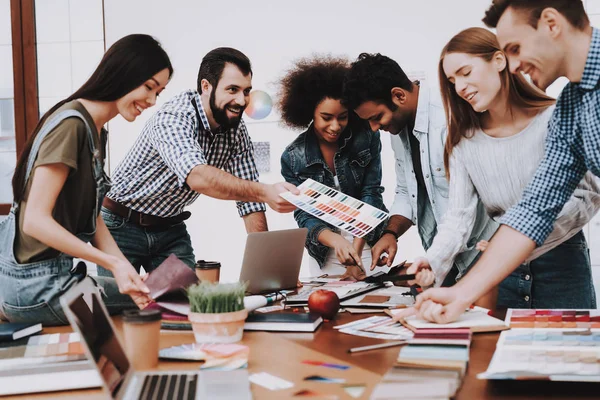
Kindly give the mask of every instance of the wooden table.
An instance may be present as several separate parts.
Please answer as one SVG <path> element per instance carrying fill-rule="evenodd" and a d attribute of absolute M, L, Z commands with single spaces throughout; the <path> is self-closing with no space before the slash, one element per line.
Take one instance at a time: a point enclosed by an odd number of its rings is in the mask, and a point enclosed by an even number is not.
<path fill-rule="evenodd" d="M 456 397 L 460 400 L 485 399 L 541 399 L 547 397 L 569 399 L 600 399 L 600 385 L 592 383 L 576 383 L 525 381 L 489 381 L 477 379 L 476 375 L 486 370 L 495 349 L 498 333 L 479 333 L 474 335 L 471 349 L 469 366 L 463 384 Z M 251 372 L 259 372 L 252 366 L 260 361 L 260 354 L 252 350 L 257 340 L 265 342 L 265 335 L 276 335 L 278 339 L 282 339 L 335 358 L 341 361 L 364 369 L 380 376 L 384 374 L 394 363 L 398 353 L 398 347 L 352 354 L 346 353 L 349 348 L 384 342 L 383 340 L 365 338 L 339 333 L 332 326 L 371 316 L 371 314 L 352 315 L 344 313 L 338 315 L 334 321 L 327 321 L 314 333 L 278 333 L 246 332 L 243 340 L 251 346 L 249 365 Z M 77 391 L 10 397 L 6 397 L 2 399 L 69 399 L 82 398 L 92 400 L 105 398 L 100 390 L 81 390 Z M 161 335 L 160 348 L 193 342 L 193 336 L 190 331 L 180 333 L 166 333 Z M 197 369 L 200 363 L 186 362 L 168 362 L 160 361 L 159 370 L 182 369 Z M 282 398 L 280 393 L 266 390 L 258 390 L 253 386 L 254 398 L 260 400 L 264 398 Z M 45 328 L 43 333 L 69 332 L 71 327 Z M 120 330 L 120 320 L 116 317 L 115 324 Z M 287 368 L 295 368 L 293 363 Z M 299 364 L 301 360 L 292 360 Z"/>

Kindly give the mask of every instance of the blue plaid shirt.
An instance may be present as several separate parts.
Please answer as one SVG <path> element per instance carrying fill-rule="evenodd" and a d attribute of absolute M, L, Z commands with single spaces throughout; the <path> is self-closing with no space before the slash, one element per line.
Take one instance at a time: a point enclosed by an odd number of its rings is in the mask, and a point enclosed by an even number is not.
<path fill-rule="evenodd" d="M 600 175 L 600 31 L 594 27 L 587 59 L 581 82 L 568 84 L 559 96 L 556 107 L 549 124 L 545 156 L 531 182 L 527 187 L 520 202 L 506 213 L 501 222 L 519 231 L 535 241 L 538 246 L 543 244 L 553 228 L 554 221 L 588 169 L 596 176 Z"/>
<path fill-rule="evenodd" d="M 186 206 L 194 202 L 199 195 L 186 184 L 186 179 L 193 168 L 198 165 L 210 165 L 224 170 L 239 178 L 252 181 L 258 181 L 258 174 L 254 160 L 252 143 L 243 120 L 239 124 L 238 128 L 212 133 L 198 91 L 190 90 L 179 94 L 161 107 L 146 124 L 139 137 L 124 159 L 117 167 L 112 177 L 113 186 L 107 196 L 139 212 L 164 217 L 179 215 Z M 238 211 L 240 216 L 267 210 L 264 203 L 237 202 Z"/>

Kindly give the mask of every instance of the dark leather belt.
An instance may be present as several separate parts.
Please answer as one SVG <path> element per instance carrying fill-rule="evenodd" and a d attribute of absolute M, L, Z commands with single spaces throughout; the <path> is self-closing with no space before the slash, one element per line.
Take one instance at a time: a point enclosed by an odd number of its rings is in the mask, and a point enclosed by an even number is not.
<path fill-rule="evenodd" d="M 188 219 L 191 215 L 190 211 L 185 211 L 175 216 L 169 217 L 161 217 L 138 212 L 126 206 L 107 197 L 106 196 L 103 200 L 102 206 L 119 216 L 143 227 L 168 227 L 179 223 Z"/>

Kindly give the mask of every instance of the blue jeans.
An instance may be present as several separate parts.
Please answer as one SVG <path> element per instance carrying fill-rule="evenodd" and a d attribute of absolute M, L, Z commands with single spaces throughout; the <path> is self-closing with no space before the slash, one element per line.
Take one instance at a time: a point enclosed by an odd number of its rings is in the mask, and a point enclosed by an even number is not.
<path fill-rule="evenodd" d="M 0 318 L 15 323 L 41 322 L 45 326 L 69 325 L 60 303 L 60 297 L 85 277 L 85 272 L 82 276 L 72 273 L 72 259 L 63 256 L 50 260 L 16 266 L 0 261 Z M 106 277 L 93 278 L 104 293 L 103 299 L 110 314 L 117 314 L 126 309 L 138 308 L 129 295 L 121 294 L 114 279 Z"/>
<path fill-rule="evenodd" d="M 500 284 L 498 296 L 498 306 L 514 308 L 533 308 L 596 309 L 596 299 L 588 247 L 583 233 L 580 232 L 557 247 L 528 263 L 522 264 Z"/>
<path fill-rule="evenodd" d="M 192 269 L 195 264 L 195 258 L 189 234 L 184 222 L 165 228 L 156 228 L 142 227 L 121 217 L 102 207 L 101 214 L 104 221 L 120 249 L 129 261 L 139 273 L 141 265 L 145 271 L 150 272 L 158 267 L 170 254 L 174 254 Z M 98 276 L 112 276 L 111 272 L 98 265 Z"/>

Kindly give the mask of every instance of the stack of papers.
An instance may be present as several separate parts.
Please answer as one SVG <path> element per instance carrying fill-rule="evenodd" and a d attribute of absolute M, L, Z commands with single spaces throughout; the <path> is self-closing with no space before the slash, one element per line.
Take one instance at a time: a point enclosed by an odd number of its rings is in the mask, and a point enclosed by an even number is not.
<path fill-rule="evenodd" d="M 225 371 L 233 370 L 247 367 L 249 352 L 249 347 L 244 345 L 236 344 L 201 344 L 193 343 L 176 346 L 160 350 L 159 357 L 163 359 L 174 359 L 183 360 L 206 361 L 200 367 L 200 369 L 207 369 Z"/>
<path fill-rule="evenodd" d="M 468 328 L 473 332 L 491 332 L 504 330 L 508 329 L 508 325 L 503 321 L 488 314 L 489 310 L 481 308 L 483 309 L 474 309 L 466 311 L 454 322 L 446 324 L 439 324 L 421 319 L 415 316 L 406 317 L 402 322 L 411 329 L 434 328 L 440 329 L 449 328 Z M 397 313 L 402 312 L 399 310 L 387 310 L 386 313 L 392 316 Z"/>
<path fill-rule="evenodd" d="M 297 295 L 288 296 L 285 301 L 286 305 L 291 306 L 300 306 L 307 305 L 310 294 L 317 290 L 327 290 L 335 292 L 340 300 L 340 302 L 344 302 L 350 299 L 360 296 L 378 289 L 384 287 L 384 284 L 347 281 L 342 281 L 338 280 L 325 283 L 307 284 L 299 290 Z"/>
<path fill-rule="evenodd" d="M 342 333 L 358 336 L 378 339 L 395 340 L 407 340 L 413 338 L 413 332 L 387 316 L 375 316 L 341 325 L 333 327 Z"/>

